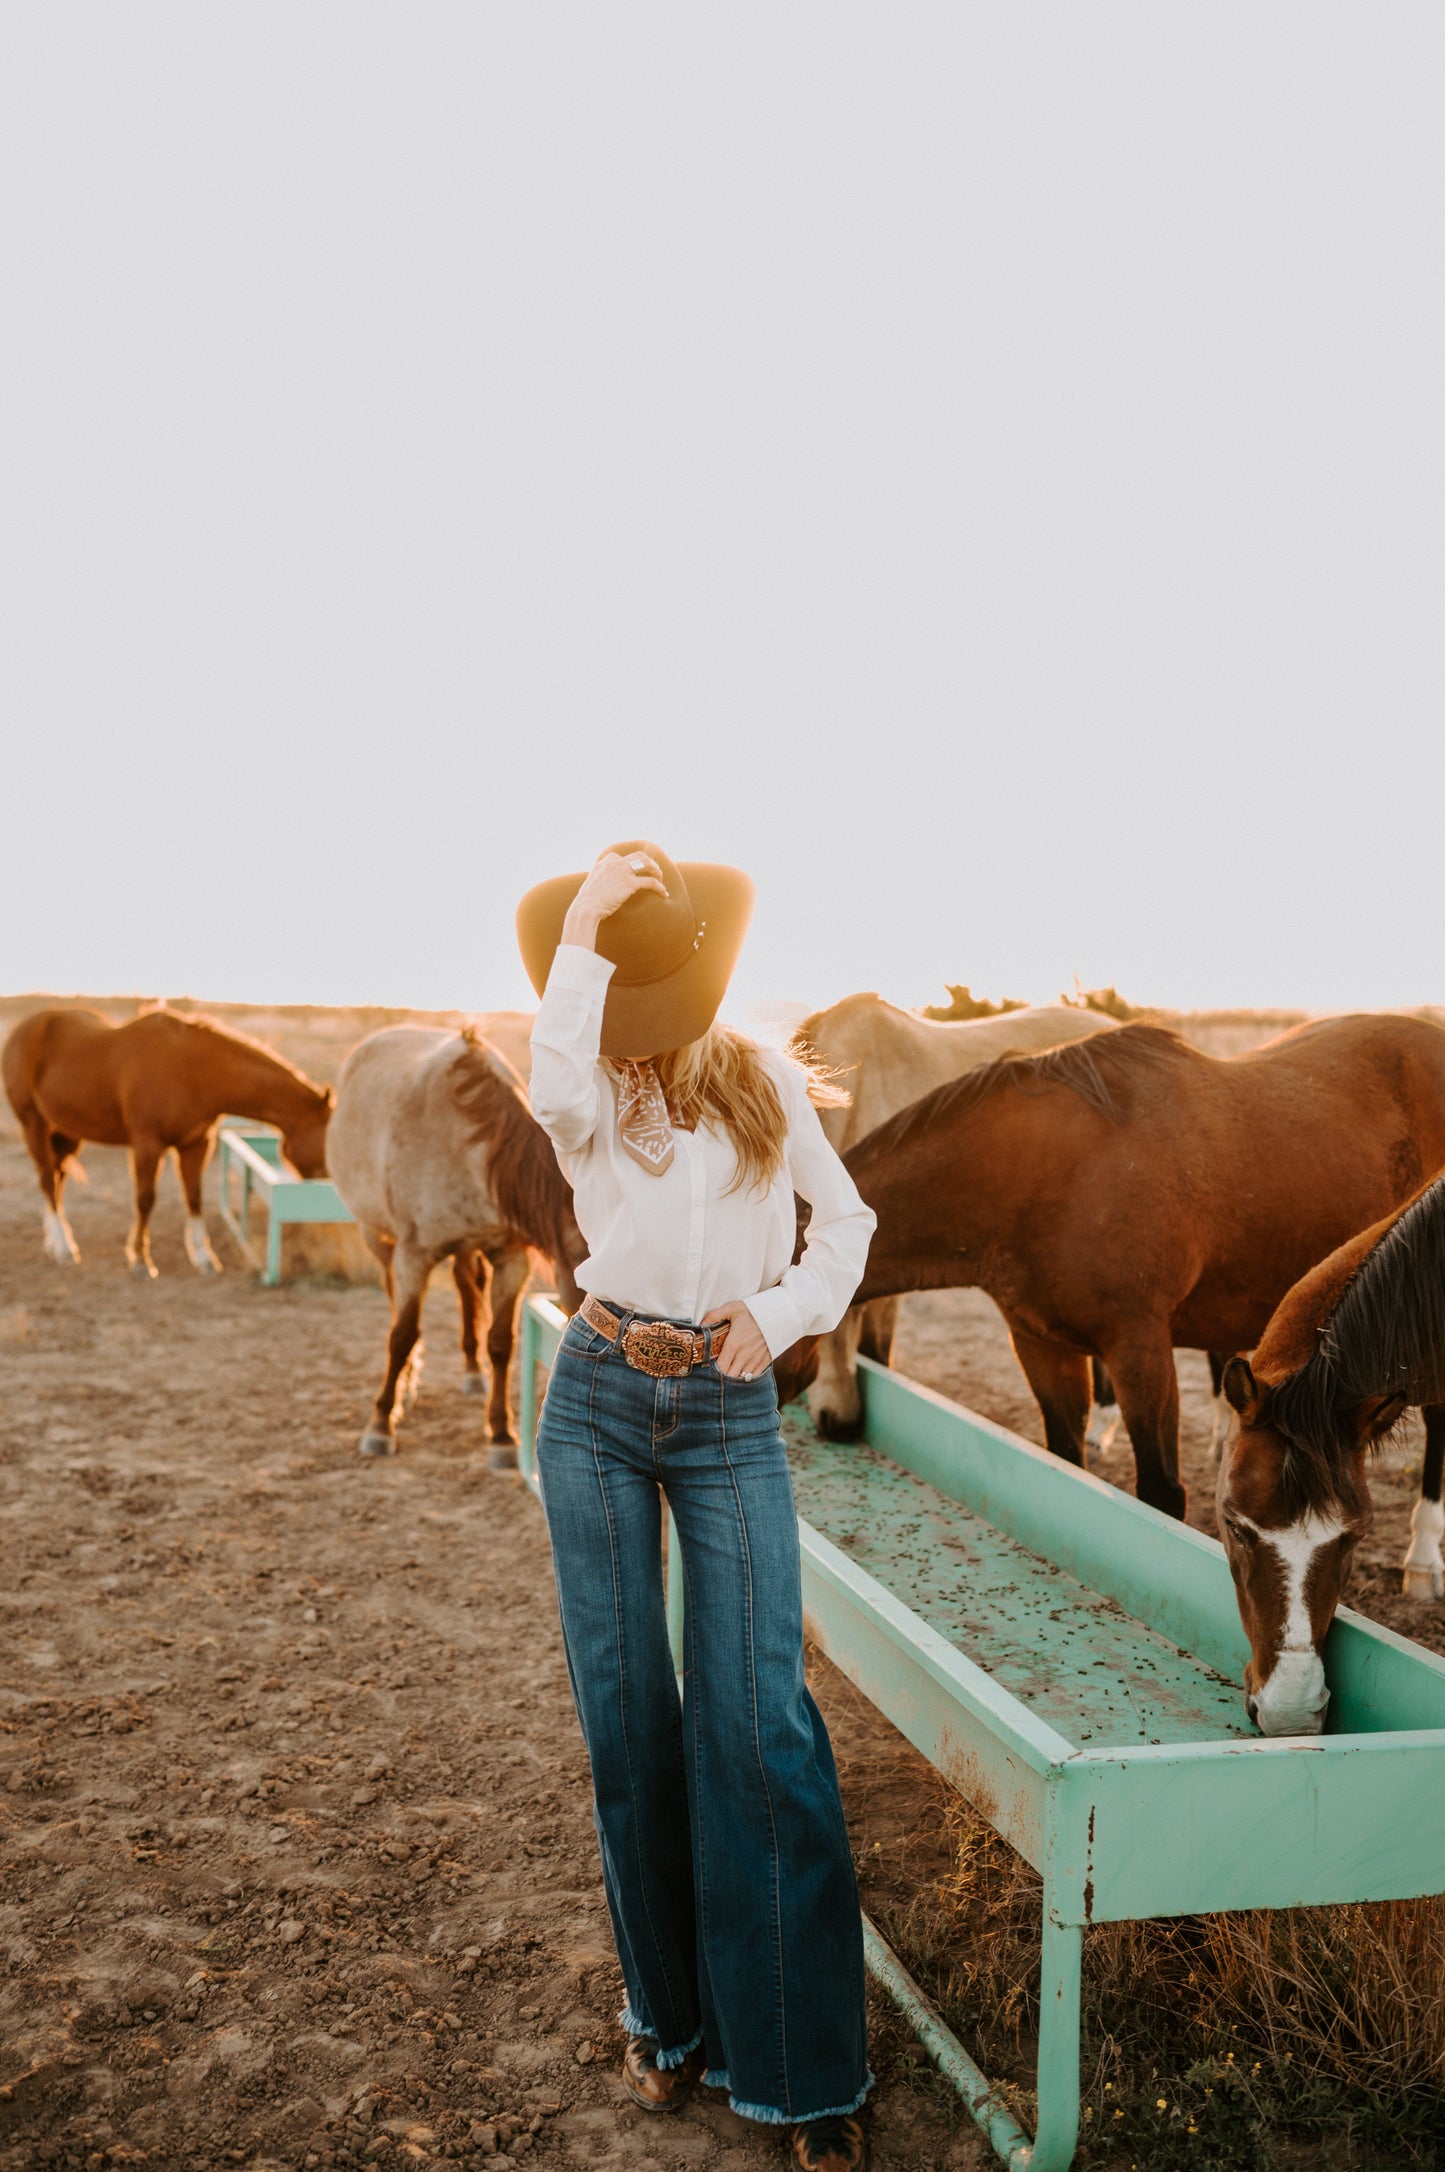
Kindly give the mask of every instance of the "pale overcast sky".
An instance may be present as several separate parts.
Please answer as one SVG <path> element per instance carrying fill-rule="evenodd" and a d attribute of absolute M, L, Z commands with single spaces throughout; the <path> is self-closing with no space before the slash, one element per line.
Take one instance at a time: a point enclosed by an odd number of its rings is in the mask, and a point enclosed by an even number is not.
<path fill-rule="evenodd" d="M 1445 12 L 1422 5 L 662 4 L 8 3 L 0 84 L 0 790 L 0 987 L 486 1007 L 528 1001 L 511 931 L 517 894 L 629 833 L 752 870 L 760 900 L 737 997 L 821 1000 L 864 985 L 919 1003 L 950 979 L 1045 1000 L 1078 975 L 1156 1003 L 1346 1005 L 1445 1001 L 1440 835 L 1445 811 Z"/>

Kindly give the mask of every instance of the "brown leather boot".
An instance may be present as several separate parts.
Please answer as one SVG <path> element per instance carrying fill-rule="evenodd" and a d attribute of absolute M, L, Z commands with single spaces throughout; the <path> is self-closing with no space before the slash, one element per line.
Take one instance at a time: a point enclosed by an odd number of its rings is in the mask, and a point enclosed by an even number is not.
<path fill-rule="evenodd" d="M 680 2065 L 665 2069 L 656 2065 L 659 2043 L 651 2036 L 629 2037 L 624 2058 L 622 2077 L 629 2096 L 644 2110 L 651 2113 L 677 2112 L 685 2104 L 703 2070 L 704 2062 L 701 2047 L 689 2052 Z"/>
<path fill-rule="evenodd" d="M 831 2115 L 794 2126 L 792 2136 L 793 2160 L 799 2172 L 866 2172 L 870 2156 L 866 2131 L 859 2119 L 851 2115 Z"/>

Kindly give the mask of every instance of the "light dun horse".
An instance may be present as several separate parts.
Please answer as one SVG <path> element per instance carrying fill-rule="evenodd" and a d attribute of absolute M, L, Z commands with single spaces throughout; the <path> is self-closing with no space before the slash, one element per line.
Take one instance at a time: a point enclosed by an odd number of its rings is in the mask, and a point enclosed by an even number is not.
<path fill-rule="evenodd" d="M 930 1021 L 868 992 L 851 995 L 802 1021 L 793 1035 L 793 1048 L 830 1068 L 851 1097 L 847 1106 L 820 1109 L 820 1119 L 831 1144 L 840 1155 L 887 1119 L 937 1086 L 988 1064 L 1007 1052 L 1032 1052 L 1114 1030 L 1114 1021 L 1094 1011 L 1062 1005 L 1025 1009 L 997 1017 L 960 1021 Z M 806 1393 L 812 1422 L 825 1438 L 855 1438 L 862 1420 L 856 1363 L 859 1353 L 889 1364 L 899 1302 L 891 1297 L 850 1309 L 837 1330 L 820 1341 L 816 1376 Z"/>
<path fill-rule="evenodd" d="M 1252 1350 L 1286 1290 L 1337 1245 L 1401 1204 L 1445 1162 L 1445 1029 L 1422 1020 L 1384 1015 L 1321 1020 L 1231 1060 L 1208 1058 L 1164 1030 L 1140 1025 L 1034 1058 L 1007 1058 L 938 1089 L 865 1138 L 844 1160 L 878 1219 L 859 1301 L 925 1288 L 979 1286 L 999 1304 L 1043 1415 L 1049 1448 L 1082 1464 L 1092 1355 L 1111 1370 L 1133 1446 L 1139 1498 L 1180 1517 L 1187 1502 L 1178 1474 L 1178 1388 L 1172 1349 Z M 779 1369 L 782 1394 L 806 1360 L 802 1344 Z"/>
<path fill-rule="evenodd" d="M 1424 1408 L 1426 1461 L 1405 1566 L 1406 1592 L 1439 1597 L 1444 1587 L 1442 1469 L 1445 1464 L 1445 1178 L 1438 1178 L 1406 1205 L 1331 1254 L 1289 1292 L 1265 1329 L 1251 1363 L 1236 1356 L 1226 1370 L 1224 1389 L 1240 1420 L 1221 1467 L 1216 1505 L 1251 1653 L 1244 1680 L 1248 1710 L 1265 1735 L 1318 1733 L 1329 1702 L 1321 1649 L 1345 1586 L 1355 1547 L 1371 1522 L 1368 1455 L 1410 1405 Z"/>
<path fill-rule="evenodd" d="M 119 1026 L 89 1009 L 48 1009 L 30 1015 L 15 1027 L 4 1046 L 3 1069 L 6 1092 L 37 1168 L 42 1189 L 45 1250 L 60 1265 L 78 1262 L 80 1255 L 63 1209 L 64 1186 L 82 1142 L 130 1148 L 137 1214 L 125 1254 L 136 1271 L 155 1276 L 148 1238 L 159 1166 L 167 1151 L 175 1149 L 187 1203 L 186 1250 L 199 1273 L 220 1272 L 202 1217 L 202 1180 L 220 1116 L 228 1113 L 274 1124 L 281 1131 L 286 1157 L 304 1179 L 325 1175 L 327 1127 L 334 1098 L 269 1049 L 204 1017 L 178 1014 L 162 1006 Z"/>
<path fill-rule="evenodd" d="M 383 1268 L 393 1307 L 386 1370 L 359 1452 L 366 1455 L 394 1454 L 397 1411 L 409 1408 L 417 1390 L 422 1354 L 421 1307 L 432 1270 L 449 1257 L 461 1305 L 465 1379 L 479 1385 L 477 1320 L 486 1295 L 490 1297 L 489 1327 L 491 1468 L 515 1468 L 515 1440 L 508 1403 L 508 1380 L 517 1307 L 531 1270 L 529 1246 L 552 1257 L 566 1309 L 575 1309 L 577 1294 L 570 1271 L 586 1251 L 571 1212 L 571 1195 L 550 1142 L 530 1114 L 520 1077 L 499 1051 L 475 1032 L 401 1026 L 380 1030 L 356 1046 L 342 1067 L 329 1143 L 331 1177 Z M 478 1265 L 490 1291 L 478 1288 Z"/>

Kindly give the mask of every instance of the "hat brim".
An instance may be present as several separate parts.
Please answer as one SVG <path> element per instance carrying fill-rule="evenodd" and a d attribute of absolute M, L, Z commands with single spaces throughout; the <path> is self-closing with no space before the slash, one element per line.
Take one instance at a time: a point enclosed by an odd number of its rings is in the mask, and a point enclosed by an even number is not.
<path fill-rule="evenodd" d="M 610 983 L 605 1003 L 601 1041 L 602 1056 L 642 1061 L 671 1052 L 704 1035 L 715 1019 L 740 953 L 752 912 L 754 887 L 749 877 L 734 867 L 713 863 L 677 863 L 699 924 L 706 922 L 704 938 L 674 973 L 640 987 Z M 554 878 L 528 892 L 517 909 L 517 933 L 525 969 L 539 997 L 543 993 L 568 910 L 586 877 L 580 873 Z"/>

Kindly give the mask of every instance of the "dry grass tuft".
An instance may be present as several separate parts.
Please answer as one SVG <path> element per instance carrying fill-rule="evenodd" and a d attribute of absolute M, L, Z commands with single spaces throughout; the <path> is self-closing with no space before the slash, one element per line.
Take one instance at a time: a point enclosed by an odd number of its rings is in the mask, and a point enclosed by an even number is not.
<path fill-rule="evenodd" d="M 1146 2089 L 1152 2104 L 1159 2075 L 1223 2076 L 1249 2093 L 1251 2121 L 1287 2131 L 1297 2113 L 1308 2121 L 1350 2119 L 1350 2104 L 1382 2106 L 1421 2091 L 1433 2102 L 1445 2084 L 1445 1896 L 1410 1901 L 1096 1925 L 1084 1941 L 1085 2096 L 1095 2104 L 1120 2105 Z M 1027 2090 L 1033 2081 L 1041 1936 L 1040 1878 L 961 1799 L 946 1805 L 952 1857 L 949 1874 L 880 1924 L 966 2043 L 981 2046 L 984 2066 Z M 1400 2164 L 1436 2160 L 1401 2151 Z"/>

